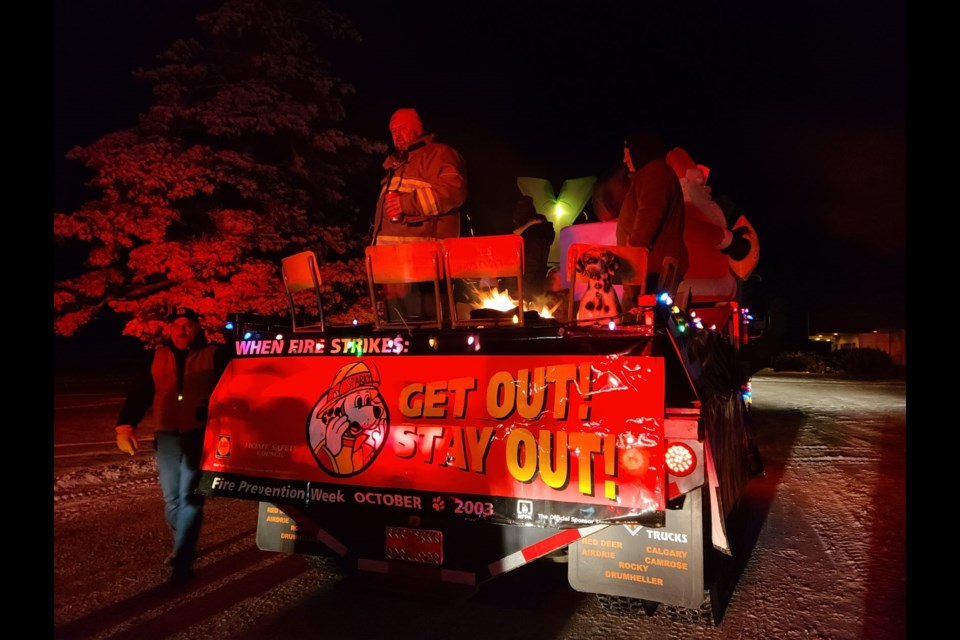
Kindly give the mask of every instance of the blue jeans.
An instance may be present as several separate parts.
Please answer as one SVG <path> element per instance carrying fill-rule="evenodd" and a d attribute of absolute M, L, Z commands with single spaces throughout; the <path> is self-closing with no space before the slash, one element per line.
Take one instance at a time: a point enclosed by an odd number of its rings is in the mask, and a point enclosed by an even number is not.
<path fill-rule="evenodd" d="M 196 492 L 201 474 L 200 467 L 204 436 L 204 429 L 200 428 L 183 434 L 159 431 L 154 433 L 159 480 L 165 501 L 165 518 L 173 534 L 174 543 L 171 563 L 175 566 L 190 566 L 194 560 L 203 516 L 204 497 Z"/>

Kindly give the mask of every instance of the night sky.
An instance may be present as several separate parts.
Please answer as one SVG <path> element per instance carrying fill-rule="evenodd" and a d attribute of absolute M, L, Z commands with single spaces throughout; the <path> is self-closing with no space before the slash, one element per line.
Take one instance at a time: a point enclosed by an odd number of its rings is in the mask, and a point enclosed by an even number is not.
<path fill-rule="evenodd" d="M 906 12 L 905 2 L 665 2 L 631 1 L 555 2 L 388 3 L 341 0 L 330 4 L 351 18 L 365 42 L 346 57 L 331 60 L 335 71 L 358 90 L 347 103 L 348 129 L 388 142 L 388 117 L 397 107 L 416 107 L 428 128 L 466 157 L 470 187 L 467 209 L 476 233 L 509 233 L 518 175 L 547 178 L 557 190 L 564 179 L 605 173 L 621 160 L 623 135 L 636 128 L 658 128 L 670 146 L 684 146 L 697 162 L 710 166 L 713 195 L 728 195 L 756 227 L 762 244 L 757 289 L 779 330 L 805 335 L 807 331 L 865 330 L 905 327 L 906 249 Z M 193 14 L 217 4 L 208 0 L 89 0 L 83 3 L 54 0 L 54 210 L 68 211 L 82 203 L 84 167 L 62 157 L 73 146 L 91 143 L 104 133 L 131 126 L 150 103 L 149 88 L 133 79 L 130 72 L 151 62 L 169 43 L 194 29 Z M 379 174 L 372 172 L 368 203 L 372 215 Z"/>

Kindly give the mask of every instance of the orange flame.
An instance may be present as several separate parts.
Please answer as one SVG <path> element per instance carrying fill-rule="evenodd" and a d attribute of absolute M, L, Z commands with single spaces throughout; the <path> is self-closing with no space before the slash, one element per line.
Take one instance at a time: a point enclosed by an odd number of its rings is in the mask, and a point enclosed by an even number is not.
<path fill-rule="evenodd" d="M 475 289 L 473 307 L 480 309 L 493 309 L 501 311 L 508 311 L 518 307 L 518 302 L 511 297 L 507 291 L 502 292 L 496 287 L 491 288 Z M 559 302 L 551 307 L 545 304 L 538 305 L 536 301 L 525 301 L 524 306 L 525 311 L 536 311 L 541 318 L 554 318 L 554 313 L 560 305 Z"/>
<path fill-rule="evenodd" d="M 493 288 L 476 291 L 478 299 L 473 303 L 475 308 L 493 309 L 501 311 L 508 311 L 517 307 L 518 303 L 511 298 L 508 292 L 500 292 L 499 288 Z"/>

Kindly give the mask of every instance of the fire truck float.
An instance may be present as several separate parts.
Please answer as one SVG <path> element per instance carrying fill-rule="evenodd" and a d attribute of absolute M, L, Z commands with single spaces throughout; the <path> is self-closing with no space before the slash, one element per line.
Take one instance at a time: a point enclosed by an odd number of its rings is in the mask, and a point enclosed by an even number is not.
<path fill-rule="evenodd" d="M 566 562 L 568 584 L 577 591 L 596 594 L 603 604 L 654 615 L 660 605 L 718 625 L 728 600 L 717 586 L 741 553 L 727 526 L 748 482 L 762 471 L 749 431 L 749 315 L 738 300 L 676 303 L 677 284 L 663 277 L 657 291 L 643 292 L 639 306 L 612 317 L 585 316 L 575 303 L 592 276 L 576 262 L 606 250 L 618 263 L 612 283 L 644 282 L 646 250 L 572 243 L 567 249 L 568 319 L 546 318 L 534 311 L 466 312 L 453 284 L 459 279 L 522 274 L 523 255 L 519 235 L 465 238 L 367 249 L 367 273 L 377 321 L 369 325 L 334 326 L 323 322 L 319 274 L 312 251 L 284 259 L 283 271 L 291 309 L 290 319 L 231 314 L 234 356 L 210 400 L 200 491 L 207 495 L 259 501 L 256 545 L 263 551 L 305 554 L 406 589 L 461 587 L 468 591 L 535 560 Z M 433 319 L 387 321 L 380 284 L 432 281 L 437 313 Z M 318 295 L 319 324 L 302 324 L 295 299 L 303 288 Z"/>

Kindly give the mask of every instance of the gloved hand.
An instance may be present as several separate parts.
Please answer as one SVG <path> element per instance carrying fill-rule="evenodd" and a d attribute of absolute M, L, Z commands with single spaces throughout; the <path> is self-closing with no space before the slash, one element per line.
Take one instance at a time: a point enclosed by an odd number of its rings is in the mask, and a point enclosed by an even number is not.
<path fill-rule="evenodd" d="M 116 427 L 117 438 L 117 445 L 120 450 L 132 456 L 138 451 L 138 442 L 132 426 L 128 425 L 121 425 Z"/>
<path fill-rule="evenodd" d="M 720 250 L 723 253 L 729 256 L 735 260 L 741 260 L 749 254 L 752 245 L 749 239 L 745 237 L 749 229 L 744 226 L 735 228 L 732 232 L 733 236 L 730 243 L 727 247 Z"/>

